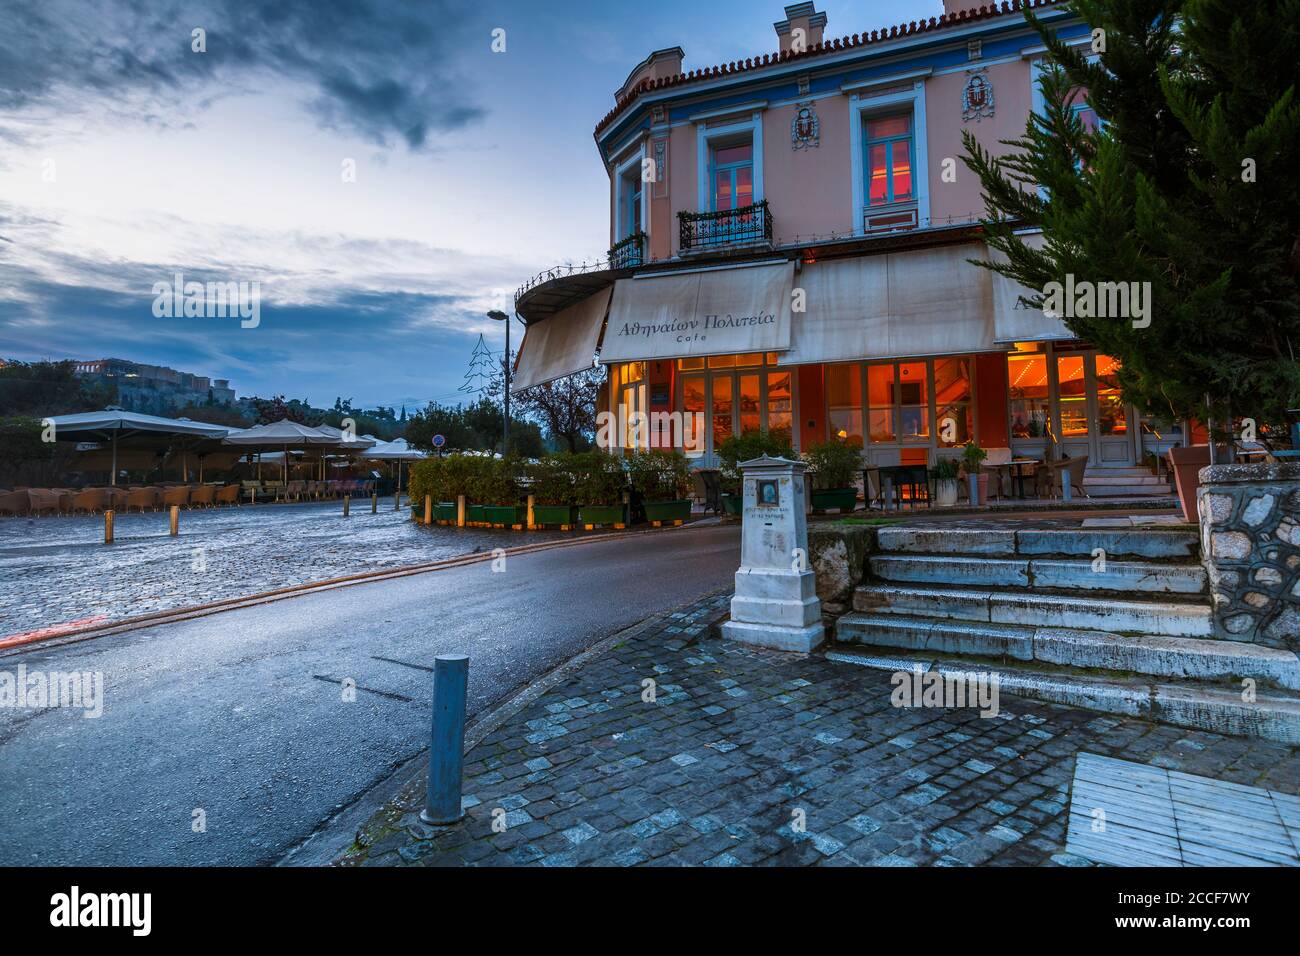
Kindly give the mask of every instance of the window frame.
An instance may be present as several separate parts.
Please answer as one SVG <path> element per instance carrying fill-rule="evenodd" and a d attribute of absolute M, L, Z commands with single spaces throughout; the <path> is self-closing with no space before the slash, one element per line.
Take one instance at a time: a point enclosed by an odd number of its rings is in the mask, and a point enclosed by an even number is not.
<path fill-rule="evenodd" d="M 931 203 L 929 181 L 928 136 L 926 114 L 925 75 L 918 78 L 902 78 L 903 82 L 910 82 L 910 89 L 897 89 L 898 78 L 873 82 L 870 86 L 845 88 L 850 97 L 850 152 L 853 198 L 853 234 L 859 236 L 867 235 L 865 220 L 869 209 L 875 216 L 893 207 L 903 211 L 916 210 L 916 228 L 925 228 L 931 224 Z M 865 142 L 868 120 L 907 113 L 911 115 L 912 137 L 913 199 L 874 207 L 869 207 L 868 166 Z M 873 93 L 876 88 L 891 90 Z"/>
<path fill-rule="evenodd" d="M 871 181 L 872 177 L 871 150 L 873 146 L 886 145 L 886 199 L 876 207 L 881 209 L 899 203 L 913 203 L 917 197 L 917 177 L 915 131 L 915 117 L 909 110 L 897 113 L 872 114 L 864 117 L 862 142 L 863 156 L 862 166 L 865 179 L 863 185 L 864 207 L 871 207 Z M 911 194 L 904 200 L 895 197 L 895 179 L 893 155 L 893 144 L 906 140 L 908 147 L 909 174 L 911 179 Z M 871 122 L 904 117 L 908 124 L 907 134 L 874 138 L 869 135 Z"/>

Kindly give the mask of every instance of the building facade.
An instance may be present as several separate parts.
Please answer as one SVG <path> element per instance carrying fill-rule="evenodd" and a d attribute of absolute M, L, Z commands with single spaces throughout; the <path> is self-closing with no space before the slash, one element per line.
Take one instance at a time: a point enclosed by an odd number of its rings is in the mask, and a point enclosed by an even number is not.
<path fill-rule="evenodd" d="M 755 428 L 788 431 L 796 450 L 833 438 L 862 443 L 865 462 L 881 465 L 930 463 L 972 441 L 1036 458 L 1088 455 L 1090 468 L 1132 467 L 1182 441 L 1182 426 L 1143 419 L 1119 394 L 1114 359 L 1077 340 L 1061 321 L 1025 304 L 1029 291 L 970 261 L 991 258 L 979 222 L 985 212 L 978 180 L 962 163 L 964 132 L 995 154 L 1023 133 L 1031 112 L 1042 109 L 1037 79 L 1046 51 L 1022 14 L 1025 5 L 1069 43 L 1091 44 L 1091 30 L 1059 0 L 989 4 L 945 0 L 943 16 L 833 40 L 826 15 L 809 2 L 790 5 L 775 26 L 777 50 L 742 62 L 685 71 L 682 48 L 658 50 L 634 68 L 594 135 L 610 178 L 610 256 L 599 269 L 545 273 L 519 291 L 515 308 L 528 326 L 513 386 L 520 390 L 591 367 L 593 355 L 609 369 L 607 406 L 635 423 L 618 434 L 617 447 L 677 447 L 708 465 L 725 437 Z M 1084 122 L 1096 122 L 1082 93 L 1075 106 Z M 671 414 L 684 415 L 684 432 L 668 427 Z"/>
<path fill-rule="evenodd" d="M 169 412 L 192 405 L 233 405 L 237 395 L 228 380 L 210 378 L 159 366 L 148 365 L 120 359 L 109 358 L 77 363 L 77 373 L 99 384 L 117 386 L 118 404 L 127 410 L 164 416 Z"/>

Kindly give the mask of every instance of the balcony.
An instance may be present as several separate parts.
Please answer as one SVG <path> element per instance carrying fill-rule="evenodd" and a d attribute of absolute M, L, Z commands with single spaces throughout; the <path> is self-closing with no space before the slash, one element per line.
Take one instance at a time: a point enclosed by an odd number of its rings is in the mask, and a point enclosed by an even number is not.
<path fill-rule="evenodd" d="M 647 237 L 644 232 L 637 232 L 617 243 L 609 250 L 609 267 L 614 270 L 635 268 L 644 265 L 646 261 L 646 253 Z"/>
<path fill-rule="evenodd" d="M 680 253 L 684 255 L 731 247 L 773 245 L 773 223 L 767 200 L 758 203 L 736 209 L 697 213 L 682 212 L 678 214 L 680 229 Z"/>

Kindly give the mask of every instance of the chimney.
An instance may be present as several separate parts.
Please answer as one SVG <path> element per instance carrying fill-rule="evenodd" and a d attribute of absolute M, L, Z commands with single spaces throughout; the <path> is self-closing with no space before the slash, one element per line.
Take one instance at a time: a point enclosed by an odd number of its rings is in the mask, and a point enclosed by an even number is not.
<path fill-rule="evenodd" d="M 944 14 L 951 16 L 965 10 L 969 10 L 976 9 L 982 5 L 982 0 L 943 0 L 944 10 Z"/>
<path fill-rule="evenodd" d="M 681 73 L 685 54 L 681 47 L 675 47 L 653 52 L 632 70 L 622 87 L 614 93 L 616 100 L 626 95 L 644 80 L 657 80 L 674 76 Z"/>
<path fill-rule="evenodd" d="M 787 19 L 774 24 L 779 41 L 781 53 L 787 52 L 793 48 L 798 52 L 812 48 L 822 42 L 824 30 L 827 23 L 827 15 L 823 12 L 817 12 L 813 2 L 803 2 L 784 7 Z"/>

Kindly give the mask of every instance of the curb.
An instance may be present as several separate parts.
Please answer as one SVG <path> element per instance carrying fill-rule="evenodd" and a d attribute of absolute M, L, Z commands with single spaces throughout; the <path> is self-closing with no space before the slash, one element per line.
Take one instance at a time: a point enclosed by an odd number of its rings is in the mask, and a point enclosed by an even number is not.
<path fill-rule="evenodd" d="M 358 829 L 376 813 L 408 789 L 422 782 L 427 773 L 428 751 L 426 746 L 415 755 L 395 767 L 389 775 L 371 785 L 352 802 L 322 822 L 296 845 L 288 850 L 274 865 L 278 867 L 334 866 L 341 855 L 355 842 Z M 670 617 L 673 612 L 717 597 L 732 590 L 724 587 L 670 608 L 604 638 L 474 717 L 466 728 L 464 753 L 468 754 L 488 736 L 543 695 L 569 678 L 588 663 L 603 656 L 619 644 L 639 636 Z M 706 632 L 711 634 L 717 622 L 709 624 Z"/>
<path fill-rule="evenodd" d="M 430 563 L 356 574 L 192 606 L 110 621 L 99 621 L 93 618 L 61 626 L 57 625 L 32 632 L 0 638 L 0 658 L 40 645 L 55 647 L 171 623 L 180 622 L 324 591 L 418 575 L 491 561 L 497 557 L 494 551 L 484 551 L 457 556 Z M 524 545 L 503 550 L 507 557 L 668 532 L 680 532 L 697 527 L 714 527 L 713 523 L 693 522 L 684 526 L 600 534 L 579 538 Z"/>

